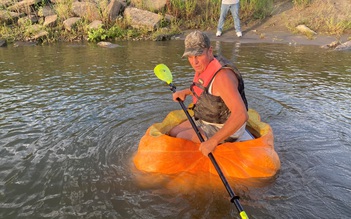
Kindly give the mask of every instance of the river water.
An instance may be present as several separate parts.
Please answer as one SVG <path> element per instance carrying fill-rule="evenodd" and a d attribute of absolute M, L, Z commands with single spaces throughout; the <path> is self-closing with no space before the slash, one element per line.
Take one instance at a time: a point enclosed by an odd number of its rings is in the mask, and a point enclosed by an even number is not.
<path fill-rule="evenodd" d="M 27 46 L 0 48 L 0 218 L 202 218 L 239 218 L 236 209 L 228 200 L 228 195 L 223 188 L 212 189 L 208 188 L 184 192 L 176 192 L 155 183 L 150 180 L 143 185 L 135 176 L 137 171 L 133 167 L 132 158 L 138 147 L 138 142 L 148 127 L 155 122 L 160 122 L 169 111 L 180 108 L 179 104 L 172 101 L 168 86 L 154 77 L 153 68 L 160 63 L 166 64 L 172 71 L 175 85 L 180 89 L 188 87 L 192 72 L 187 60 L 181 58 L 184 42 L 175 40 L 164 42 L 119 42 L 120 47 L 109 49 L 90 44 L 59 44 L 43 46 Z M 325 50 L 315 46 L 293 46 L 277 44 L 248 44 L 213 42 L 215 53 L 220 53 L 235 62 L 244 77 L 249 107 L 257 110 L 263 120 L 272 126 L 275 137 L 275 147 L 281 161 L 281 169 L 274 181 L 263 187 L 242 186 L 231 183 L 236 193 L 241 196 L 240 201 L 250 218 L 351 218 L 351 204 L 351 55 L 350 51 L 338 52 Z"/>

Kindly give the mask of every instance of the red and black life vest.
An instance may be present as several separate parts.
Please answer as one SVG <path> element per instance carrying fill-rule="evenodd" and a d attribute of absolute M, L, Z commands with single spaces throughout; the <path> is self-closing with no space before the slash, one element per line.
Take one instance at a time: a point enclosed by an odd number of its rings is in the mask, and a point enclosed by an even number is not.
<path fill-rule="evenodd" d="M 248 109 L 248 106 L 244 90 L 244 83 L 242 77 L 240 73 L 235 66 L 234 66 L 227 60 L 222 57 L 215 57 L 210 63 L 204 72 L 199 75 L 194 75 L 193 83 L 190 88 L 193 94 L 194 111 L 194 115 L 195 119 L 200 119 L 212 123 L 223 124 L 228 118 L 231 112 L 225 104 L 221 97 L 210 94 L 208 90 L 210 85 L 212 81 L 215 76 L 221 69 L 226 68 L 230 69 L 236 76 L 239 82 L 238 86 L 238 90 L 240 94 L 247 109 Z"/>

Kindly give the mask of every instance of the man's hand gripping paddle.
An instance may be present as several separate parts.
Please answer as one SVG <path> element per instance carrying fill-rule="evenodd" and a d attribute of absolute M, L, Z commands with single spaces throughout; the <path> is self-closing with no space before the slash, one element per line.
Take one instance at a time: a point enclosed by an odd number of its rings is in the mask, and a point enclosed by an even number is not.
<path fill-rule="evenodd" d="M 221 179 L 225 187 L 231 198 L 230 202 L 234 203 L 242 219 L 248 219 L 248 217 L 246 213 L 241 205 L 239 201 L 239 197 L 235 195 L 235 194 L 229 184 L 219 166 L 212 153 L 209 153 L 208 156 L 210 159 Z M 171 72 L 167 66 L 163 64 L 159 64 L 154 68 L 154 72 L 157 77 L 161 80 L 165 82 L 170 86 L 173 93 L 176 92 L 176 88 L 172 83 L 173 78 Z M 179 99 L 177 99 L 191 124 L 198 137 L 201 142 L 204 142 L 204 139 L 189 113 L 183 102 L 183 101 L 178 98 Z"/>

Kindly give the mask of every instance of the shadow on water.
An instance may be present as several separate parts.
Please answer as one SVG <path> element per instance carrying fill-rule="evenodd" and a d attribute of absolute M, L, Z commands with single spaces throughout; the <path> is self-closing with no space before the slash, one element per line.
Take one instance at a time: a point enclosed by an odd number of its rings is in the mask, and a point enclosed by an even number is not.
<path fill-rule="evenodd" d="M 192 177 L 185 174 L 172 177 L 139 173 L 133 167 L 132 158 L 138 147 L 139 140 L 151 124 L 162 121 L 169 111 L 179 108 L 179 104 L 172 102 L 169 87 L 154 76 L 153 69 L 158 63 L 164 63 L 171 69 L 177 89 L 187 88 L 192 77 L 192 72 L 186 60 L 182 59 L 183 42 L 179 41 L 162 42 L 120 42 L 120 47 L 108 49 L 88 44 L 61 44 L 46 46 L 0 48 L 0 55 L 0 170 L 0 218 L 228 218 L 237 217 L 237 213 L 219 179 L 213 176 L 203 176 L 211 182 L 206 184 L 199 178 L 192 179 L 193 184 L 186 183 Z M 282 164 L 280 171 L 276 178 L 259 187 L 236 179 L 230 182 L 250 218 L 326 218 L 330 214 L 337 218 L 347 218 L 351 216 L 351 187 L 348 179 L 351 174 L 351 149 L 350 139 L 351 116 L 349 108 L 351 96 L 351 53 L 328 51 L 312 46 L 291 46 L 275 44 L 239 44 L 213 42 L 214 49 L 236 63 L 244 77 L 249 106 L 259 112 L 263 120 L 272 126 L 275 137 L 275 147 Z"/>

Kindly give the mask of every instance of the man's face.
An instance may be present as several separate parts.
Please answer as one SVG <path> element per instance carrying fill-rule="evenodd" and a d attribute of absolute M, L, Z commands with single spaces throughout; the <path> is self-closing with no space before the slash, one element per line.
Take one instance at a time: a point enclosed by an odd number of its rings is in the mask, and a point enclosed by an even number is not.
<path fill-rule="evenodd" d="M 205 49 L 203 53 L 201 55 L 195 56 L 188 56 L 188 60 L 192 67 L 195 71 L 197 73 L 201 73 L 205 71 L 209 63 L 212 61 L 213 57 L 212 51 L 212 47 L 208 48 L 210 49 Z"/>

